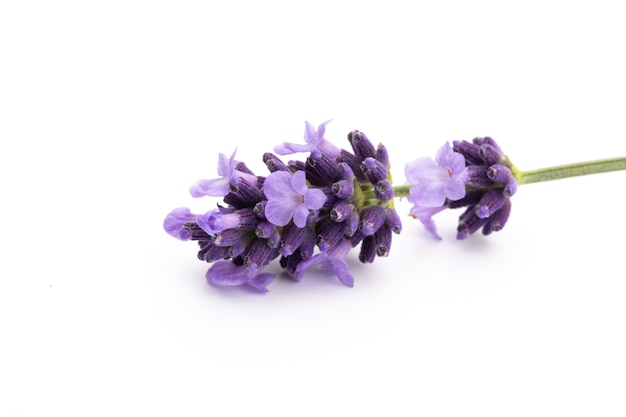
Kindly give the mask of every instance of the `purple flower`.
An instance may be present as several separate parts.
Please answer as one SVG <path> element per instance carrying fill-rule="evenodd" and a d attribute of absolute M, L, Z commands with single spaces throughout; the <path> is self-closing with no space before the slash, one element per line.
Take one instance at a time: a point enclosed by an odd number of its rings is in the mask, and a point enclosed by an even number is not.
<path fill-rule="evenodd" d="M 167 233 L 176 238 L 182 240 L 189 240 L 189 232 L 183 226 L 189 222 L 195 222 L 197 215 L 191 213 L 189 208 L 182 207 L 173 210 L 168 214 L 164 220 L 163 225 L 164 228 Z"/>
<path fill-rule="evenodd" d="M 455 209 L 465 207 L 464 213 L 460 216 L 457 231 L 457 239 L 463 239 L 481 229 L 485 235 L 501 230 L 507 222 L 511 208 L 510 198 L 517 189 L 517 181 L 514 174 L 514 168 L 493 138 L 475 138 L 471 141 L 454 141 L 452 149 L 447 142 L 438 152 L 435 161 L 423 158 L 408 164 L 406 168 L 407 179 L 416 186 L 410 187 L 408 200 L 413 203 L 410 214 L 421 221 L 429 233 L 437 239 L 442 239 L 437 233 L 432 216 L 447 208 Z"/>
<path fill-rule="evenodd" d="M 305 173 L 302 171 L 298 171 L 293 174 L 285 171 L 277 171 L 270 174 L 265 180 L 263 186 L 264 192 L 268 200 L 265 209 L 265 215 L 268 221 L 277 226 L 286 226 L 292 218 L 297 227 L 302 228 L 305 226 L 310 210 L 319 210 L 323 205 L 327 198 L 323 191 L 316 189 L 309 189 L 307 186 Z"/>
<path fill-rule="evenodd" d="M 445 143 L 438 151 L 434 161 L 427 157 L 421 158 L 407 164 L 405 170 L 405 174 L 408 180 L 413 186 L 410 190 L 409 201 L 417 206 L 426 207 L 438 207 L 443 205 L 447 199 L 454 201 L 463 198 L 466 192 L 465 183 L 468 176 L 464 155 L 454 152 L 449 143 Z"/>
<path fill-rule="evenodd" d="M 213 236 L 229 229 L 248 230 L 255 230 L 258 223 L 258 219 L 253 209 L 248 208 L 235 211 L 221 207 L 217 208 L 197 217 L 197 223 L 204 231 Z"/>
<path fill-rule="evenodd" d="M 239 223 L 239 219 L 236 213 L 223 213 L 219 208 L 210 211 L 197 217 L 197 223 L 204 231 L 213 236 L 227 229 L 233 229 L 237 227 Z"/>
<path fill-rule="evenodd" d="M 219 154 L 218 167 L 217 171 L 221 178 L 211 179 L 202 179 L 198 181 L 190 187 L 190 193 L 193 197 L 197 198 L 205 196 L 222 197 L 229 193 L 230 189 L 230 181 L 234 176 L 236 163 L 234 159 L 236 153 L 236 149 L 229 159 L 225 154 L 221 153 Z"/>
<path fill-rule="evenodd" d="M 206 278 L 209 283 L 218 286 L 238 286 L 247 284 L 260 291 L 264 292 L 268 291 L 267 286 L 275 279 L 275 274 L 271 273 L 260 273 L 260 270 L 256 270 L 250 269 L 243 265 L 238 265 L 228 260 L 221 260 L 214 263 L 209 269 L 206 274 Z"/>
<path fill-rule="evenodd" d="M 427 231 L 435 238 L 440 240 L 441 236 L 437 233 L 437 229 L 435 224 L 433 220 L 432 221 L 432 216 L 444 210 L 447 206 L 433 207 L 427 207 L 415 205 L 410 211 L 410 215 L 420 220 L 424 226 Z"/>
<path fill-rule="evenodd" d="M 236 148 L 229 159 L 224 153 L 219 153 L 218 168 L 218 174 L 221 178 L 209 179 L 201 179 L 191 186 L 189 190 L 192 197 L 197 198 L 206 196 L 215 197 L 225 197 L 231 190 L 231 185 L 237 185 L 237 179 L 244 178 L 253 184 L 256 180 L 256 177 L 249 173 L 241 171 L 237 169 L 237 161 L 235 161 Z"/>
<path fill-rule="evenodd" d="M 319 125 L 316 131 L 311 122 L 307 121 L 305 123 L 305 129 L 304 138 L 305 144 L 298 144 L 285 142 L 281 145 L 277 145 L 274 149 L 275 152 L 280 155 L 286 155 L 301 152 L 307 152 L 318 151 L 334 158 L 339 155 L 339 149 L 334 145 L 323 137 L 325 132 L 325 126 L 332 120 L 329 120 Z"/>
<path fill-rule="evenodd" d="M 306 269 L 319 264 L 324 269 L 330 271 L 336 275 L 340 282 L 349 287 L 353 287 L 354 283 L 354 279 L 349 271 L 349 267 L 345 260 L 348 253 L 353 247 L 348 240 L 344 239 L 332 248 L 328 250 L 317 254 L 310 258 L 299 263 L 296 269 L 295 279 L 300 282 Z"/>

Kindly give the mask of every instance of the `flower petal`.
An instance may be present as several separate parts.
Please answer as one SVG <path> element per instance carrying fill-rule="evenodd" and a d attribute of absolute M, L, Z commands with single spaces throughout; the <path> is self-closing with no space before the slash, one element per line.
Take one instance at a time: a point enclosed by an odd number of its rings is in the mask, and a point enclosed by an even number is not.
<path fill-rule="evenodd" d="M 277 171 L 270 174 L 265 180 L 263 184 L 263 190 L 268 199 L 277 198 L 283 198 L 287 192 L 292 190 L 291 182 L 292 178 L 292 174 L 288 172 L 284 171 Z"/>
<path fill-rule="evenodd" d="M 435 162 L 441 167 L 450 173 L 449 175 L 453 176 L 460 174 L 464 170 L 466 165 L 464 156 L 461 153 L 455 152 L 447 141 L 438 151 L 435 158 Z"/>
<path fill-rule="evenodd" d="M 454 152 L 448 159 L 447 163 L 447 167 L 453 176 L 461 175 L 466 167 L 466 162 L 464 156 L 459 153 Z"/>
<path fill-rule="evenodd" d="M 181 231 L 185 223 L 189 222 L 196 221 L 196 215 L 191 213 L 189 208 L 181 207 L 174 210 L 168 214 L 164 220 L 163 225 L 164 228 L 167 233 L 176 238 L 182 240 L 188 240 L 182 234 L 181 236 Z"/>
<path fill-rule="evenodd" d="M 189 191 L 192 197 L 197 198 L 206 196 L 215 197 L 222 197 L 226 195 L 230 192 L 230 187 L 228 178 L 219 178 L 215 179 L 203 179 L 198 181 L 190 187 Z"/>
<path fill-rule="evenodd" d="M 308 121 L 305 122 L 305 129 L 303 137 L 305 144 L 299 144 L 284 142 L 280 145 L 274 146 L 274 153 L 281 155 L 285 155 L 300 152 L 308 152 L 319 149 L 320 146 L 326 149 L 327 148 L 335 157 L 339 153 L 338 149 L 333 145 L 325 143 L 323 136 L 325 132 L 325 126 L 332 120 L 329 120 L 319 125 L 317 131 L 312 123 Z"/>
<path fill-rule="evenodd" d="M 253 277 L 248 280 L 247 283 L 254 288 L 262 292 L 268 292 L 267 286 L 276 278 L 276 274 L 270 273 L 260 273 Z"/>
<path fill-rule="evenodd" d="M 330 257 L 327 262 L 324 263 L 324 267 L 332 272 L 336 275 L 340 282 L 349 287 L 354 287 L 354 277 L 350 274 L 349 267 L 345 260 L 340 258 Z"/>
<path fill-rule="evenodd" d="M 328 255 L 324 251 L 302 261 L 297 265 L 294 278 L 298 282 L 302 280 L 304 273 L 307 269 L 317 265 L 323 264 L 327 259 Z"/>
<path fill-rule="evenodd" d="M 305 195 L 305 203 L 308 209 L 315 210 L 321 209 L 327 199 L 327 197 L 323 191 L 318 189 L 308 189 Z"/>
<path fill-rule="evenodd" d="M 296 171 L 291 177 L 291 181 L 290 188 L 296 193 L 300 195 L 305 195 L 308 189 L 306 181 L 306 175 L 304 171 Z"/>
<path fill-rule="evenodd" d="M 286 155 L 301 152 L 308 152 L 316 148 L 315 146 L 306 144 L 307 145 L 284 142 L 283 144 L 274 147 L 274 153 L 281 155 Z"/>
<path fill-rule="evenodd" d="M 437 233 L 436 225 L 432 219 L 432 216 L 445 209 L 445 206 L 437 207 L 429 207 L 415 206 L 411 208 L 410 213 L 413 216 L 419 219 L 422 223 L 427 231 L 436 239 L 440 240 L 442 238 Z"/>
<path fill-rule="evenodd" d="M 445 203 L 446 197 L 445 183 L 443 187 L 440 183 L 432 181 L 434 182 L 429 182 L 413 187 L 409 190 L 409 201 L 417 205 L 427 207 L 436 207 L 441 206 Z"/>
<path fill-rule="evenodd" d="M 306 226 L 306 222 L 309 215 L 309 211 L 305 204 L 300 204 L 295 210 L 294 214 L 293 212 L 293 216 L 294 224 L 299 228 L 303 228 Z"/>
<path fill-rule="evenodd" d="M 229 159 L 225 154 L 221 153 L 219 155 L 217 173 L 222 177 L 229 178 L 230 176 L 231 167 L 233 166 L 235 151 Z"/>
<path fill-rule="evenodd" d="M 215 262 L 209 269 L 206 274 L 206 278 L 209 283 L 220 286 L 238 286 L 247 283 L 249 279 L 247 269 L 244 265 L 239 266 L 228 260 Z"/>
<path fill-rule="evenodd" d="M 416 185 L 434 178 L 438 178 L 440 174 L 440 168 L 431 158 L 423 157 L 408 163 L 405 167 L 405 176 L 410 183 Z"/>
<path fill-rule="evenodd" d="M 305 121 L 305 128 L 304 139 L 305 143 L 312 145 L 317 145 L 318 137 L 318 135 L 313 124 L 309 121 Z"/>
<path fill-rule="evenodd" d="M 454 152 L 452 148 L 449 144 L 450 143 L 446 142 L 439 148 L 437 152 L 435 157 L 435 161 L 438 165 L 446 167 L 448 166 L 448 160 L 449 158 Z"/>
<path fill-rule="evenodd" d="M 329 120 L 328 120 L 319 125 L 317 129 L 317 136 L 318 140 L 322 140 L 325 133 L 325 126 L 333 120 L 331 119 Z"/>
<path fill-rule="evenodd" d="M 276 198 L 268 201 L 265 207 L 265 216 L 268 221 L 277 226 L 284 226 L 288 224 L 297 208 L 289 199 L 281 198 Z"/>
<path fill-rule="evenodd" d="M 446 197 L 451 200 L 454 201 L 461 199 L 466 196 L 466 190 L 465 179 L 458 177 L 452 177 L 448 183 L 445 192 Z"/>
<path fill-rule="evenodd" d="M 214 209 L 202 215 L 197 216 L 197 224 L 207 233 L 213 236 L 227 229 L 233 229 L 237 227 L 241 221 L 238 215 L 234 213 L 221 213 L 220 208 Z"/>

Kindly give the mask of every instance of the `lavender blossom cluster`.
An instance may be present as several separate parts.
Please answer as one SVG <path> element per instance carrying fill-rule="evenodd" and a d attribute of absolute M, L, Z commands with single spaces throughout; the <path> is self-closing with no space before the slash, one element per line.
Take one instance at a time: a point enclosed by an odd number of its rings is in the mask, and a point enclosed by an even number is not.
<path fill-rule="evenodd" d="M 505 226 L 511 211 L 511 198 L 515 193 L 518 187 L 513 165 L 496 142 L 490 137 L 478 137 L 470 141 L 454 141 L 451 147 L 448 142 L 440 148 L 435 159 L 421 158 L 406 165 L 405 174 L 412 185 L 408 199 L 413 204 L 411 215 L 421 221 L 429 233 L 440 239 L 431 216 L 445 209 L 465 208 L 459 219 L 457 231 L 457 239 L 464 239 L 480 229 L 485 236 L 500 230 Z"/>
<path fill-rule="evenodd" d="M 508 220 L 511 210 L 511 197 L 516 193 L 518 185 L 513 172 L 513 166 L 497 143 L 491 137 L 476 137 L 472 142 L 464 141 L 454 141 L 453 149 L 464 156 L 469 176 L 466 183 L 468 193 L 463 199 L 449 203 L 449 208 L 466 207 L 459 220 L 457 239 L 462 239 L 479 230 L 485 235 L 502 230 Z"/>
<path fill-rule="evenodd" d="M 256 175 L 242 162 L 235 161 L 235 152 L 229 158 L 220 153 L 217 179 L 200 180 L 189 189 L 193 197 L 222 197 L 222 203 L 205 214 L 194 214 L 186 207 L 175 209 L 165 217 L 164 229 L 177 239 L 198 241 L 199 247 L 198 258 L 212 264 L 205 275 L 209 283 L 219 286 L 247 285 L 264 293 L 277 274 L 264 270 L 276 258 L 281 266 L 299 282 L 307 269 L 318 265 L 334 273 L 342 284 L 352 287 L 355 282 L 346 261 L 347 254 L 360 244 L 358 259 L 363 263 L 372 263 L 375 258 L 389 255 L 393 233 L 401 233 L 401 220 L 393 206 L 394 190 L 390 181 L 388 152 L 382 144 L 375 147 L 364 133 L 354 130 L 347 135 L 353 152 L 338 148 L 324 137 L 326 122 L 315 129 L 311 123 L 305 122 L 304 144 L 284 143 L 275 147 L 274 152 L 263 154 L 263 160 L 269 171 L 267 176 Z M 291 160 L 285 162 L 276 155 L 288 155 L 300 152 L 309 153 L 305 161 Z"/>

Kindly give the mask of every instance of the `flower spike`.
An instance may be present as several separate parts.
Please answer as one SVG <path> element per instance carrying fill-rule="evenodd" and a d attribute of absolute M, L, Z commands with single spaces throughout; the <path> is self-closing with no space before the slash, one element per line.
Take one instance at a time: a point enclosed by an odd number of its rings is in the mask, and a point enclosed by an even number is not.
<path fill-rule="evenodd" d="M 341 283 L 351 287 L 355 284 L 345 259 L 352 248 L 361 245 L 359 259 L 367 263 L 389 254 L 392 233 L 400 233 L 401 221 L 393 206 L 394 191 L 389 170 L 389 155 L 382 143 L 376 148 L 363 132 L 353 131 L 347 137 L 353 153 L 336 147 L 324 137 L 327 121 L 316 128 L 309 122 L 305 123 L 304 144 L 284 143 L 275 147 L 274 152 L 279 155 L 303 152 L 309 153 L 303 160 L 283 161 L 273 153 L 266 152 L 262 158 L 269 172 L 266 177 L 256 176 L 241 162 L 234 161 L 235 153 L 229 158 L 220 153 L 218 173 L 222 178 L 199 181 L 190 189 L 193 197 L 209 196 L 223 197 L 223 202 L 208 212 L 197 215 L 184 208 L 174 210 L 164 220 L 164 229 L 171 235 L 180 239 L 197 241 L 199 246 L 198 258 L 212 264 L 206 275 L 207 281 L 214 286 L 248 286 L 264 293 L 275 275 L 264 272 L 265 267 L 278 257 L 280 265 L 298 281 L 302 279 L 307 269 L 318 265 L 335 274 Z"/>
<path fill-rule="evenodd" d="M 447 208 L 467 207 L 459 221 L 457 239 L 464 239 L 481 228 L 485 235 L 502 229 L 510 212 L 510 198 L 517 190 L 517 182 L 513 173 L 514 168 L 499 146 L 492 138 L 485 138 L 474 138 L 472 142 L 462 141 L 454 141 L 452 147 L 447 143 L 440 148 L 434 161 L 427 158 L 421 158 L 406 165 L 405 173 L 411 184 L 408 199 L 414 205 L 411 210 L 411 215 L 421 221 L 429 233 L 437 239 L 442 239 L 437 233 L 432 216 Z"/>

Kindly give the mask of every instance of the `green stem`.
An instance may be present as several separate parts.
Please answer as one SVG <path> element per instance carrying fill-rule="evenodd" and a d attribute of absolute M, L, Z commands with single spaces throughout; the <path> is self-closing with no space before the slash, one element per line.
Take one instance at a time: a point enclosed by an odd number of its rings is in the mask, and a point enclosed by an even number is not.
<path fill-rule="evenodd" d="M 615 158 L 577 163 L 552 167 L 527 171 L 518 172 L 516 176 L 519 184 L 526 184 L 538 182 L 547 181 L 571 177 L 585 175 L 622 170 L 626 170 L 626 157 Z"/>
<path fill-rule="evenodd" d="M 400 198 L 409 196 L 409 191 L 411 187 L 411 185 L 403 185 L 399 186 L 394 186 L 394 198 Z"/>

